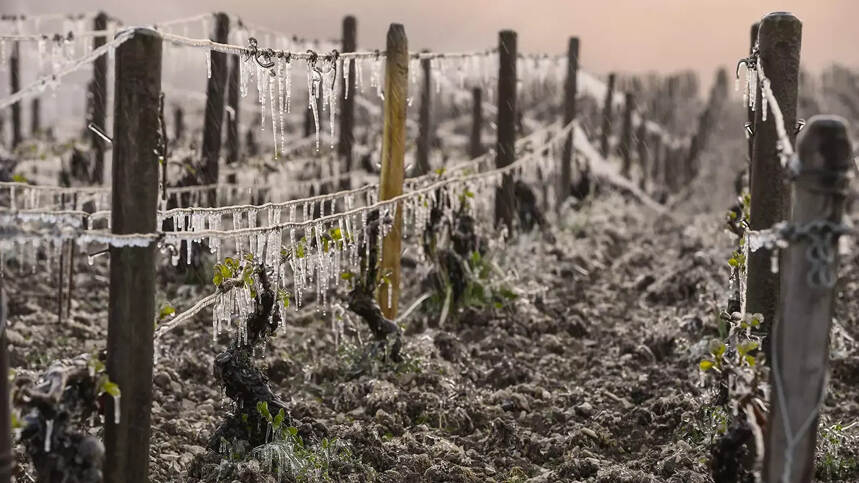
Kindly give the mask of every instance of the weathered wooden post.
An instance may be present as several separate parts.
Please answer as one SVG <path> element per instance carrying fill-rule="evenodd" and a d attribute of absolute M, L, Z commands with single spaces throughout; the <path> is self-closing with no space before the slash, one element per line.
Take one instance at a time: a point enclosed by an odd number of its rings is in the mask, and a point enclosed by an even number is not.
<path fill-rule="evenodd" d="M 641 171 L 641 176 L 639 182 L 639 187 L 644 191 L 647 184 L 647 179 L 650 172 L 648 146 L 647 122 L 646 118 L 642 114 L 635 136 L 635 141 L 638 161 Z"/>
<path fill-rule="evenodd" d="M 607 158 L 609 154 L 609 140 L 611 132 L 612 122 L 613 103 L 615 80 L 615 73 L 610 73 L 608 78 L 606 98 L 605 97 L 602 118 L 602 126 L 600 134 L 600 151 L 603 157 Z"/>
<path fill-rule="evenodd" d="M 118 423 L 114 419 L 114 402 L 109 400 L 106 410 L 104 482 L 147 482 L 152 388 L 155 279 L 155 244 L 144 247 L 110 247 L 110 281 L 107 371 L 110 378 L 121 389 L 121 409 Z M 112 231 L 117 234 L 152 233 L 156 228 L 156 213 L 158 162 L 154 153 L 158 129 L 162 40 L 157 32 L 144 28 L 137 28 L 133 37 L 118 47 L 116 53 L 113 160 L 112 167 Z"/>
<path fill-rule="evenodd" d="M 40 97 L 34 97 L 31 102 L 31 137 L 35 137 L 41 128 L 40 123 Z"/>
<path fill-rule="evenodd" d="M 184 122 L 184 112 L 181 107 L 177 106 L 174 111 L 174 141 L 179 142 L 182 138 L 184 134 L 185 129 Z"/>
<path fill-rule="evenodd" d="M 407 37 L 402 24 L 391 24 L 387 33 L 385 79 L 384 119 L 382 157 L 382 166 L 380 175 L 379 200 L 385 200 L 393 198 L 403 193 L 405 155 L 409 57 Z M 383 284 L 378 291 L 377 299 L 385 317 L 392 320 L 397 316 L 400 281 L 400 267 L 402 234 L 402 212 L 399 206 L 392 206 L 391 211 L 394 216 L 394 223 L 388 235 L 384 238 L 382 249 L 381 273 L 389 273 L 390 285 Z"/>
<path fill-rule="evenodd" d="M 482 141 L 483 120 L 482 111 L 482 90 L 479 86 L 472 89 L 472 124 L 469 145 L 469 155 L 472 159 L 481 156 L 484 152 Z"/>
<path fill-rule="evenodd" d="M 238 162 L 240 157 L 239 130 L 240 106 L 240 79 L 241 59 L 239 55 L 234 54 L 230 56 L 230 68 L 227 92 L 227 102 L 230 112 L 227 118 L 226 159 L 227 164 L 232 164 Z"/>
<path fill-rule="evenodd" d="M 825 383 L 829 353 L 829 338 L 838 269 L 838 235 L 843 227 L 842 220 L 852 161 L 852 145 L 845 120 L 836 116 L 814 116 L 803 130 L 798 139 L 798 166 L 792 188 L 792 210 L 788 237 L 789 246 L 784 250 L 778 318 L 771 331 L 771 408 L 767 428 L 764 481 L 775 483 L 798 483 L 813 481 L 817 426 L 820 408 L 826 390 Z M 766 19 L 762 27 L 762 36 L 767 31 Z"/>
<path fill-rule="evenodd" d="M 577 78 L 579 49 L 579 38 L 571 37 L 568 44 L 567 69 L 564 91 L 564 103 L 563 126 L 567 125 L 575 119 L 576 115 Z M 571 130 L 564 141 L 561 160 L 559 186 L 558 186 L 556 207 L 559 211 L 563 203 L 570 195 L 572 182 L 573 133 Z"/>
<path fill-rule="evenodd" d="M 429 156 L 432 133 L 431 118 L 431 60 L 427 58 L 420 61 L 421 69 L 423 76 L 421 90 L 421 101 L 419 113 L 419 131 L 417 143 L 417 148 L 416 165 L 414 171 L 415 177 L 430 172 Z"/>
<path fill-rule="evenodd" d="M 10 92 L 14 93 L 20 90 L 20 46 L 18 40 L 13 43 L 11 54 L 9 58 L 10 82 Z M 12 138 L 12 147 L 14 148 L 18 146 L 22 140 L 21 125 L 21 101 L 15 103 L 11 106 Z"/>
<path fill-rule="evenodd" d="M 0 483 L 10 483 L 14 472 L 15 460 L 12 448 L 11 419 L 11 413 L 9 387 L 9 380 L 8 343 L 6 335 L 7 317 L 7 301 L 2 279 L 0 279 L 0 372 L 4 377 L 0 378 Z"/>
<path fill-rule="evenodd" d="M 211 51 L 211 75 L 208 79 L 202 150 L 203 165 L 201 170 L 204 184 L 213 185 L 217 184 L 219 180 L 219 162 L 222 134 L 222 129 L 224 110 L 224 97 L 226 85 L 227 71 L 226 54 L 219 52 Z M 216 13 L 215 18 L 215 25 L 212 40 L 221 43 L 227 43 L 229 30 L 229 17 L 224 13 Z M 217 189 L 212 188 L 209 192 L 208 204 L 214 206 L 217 202 Z"/>
<path fill-rule="evenodd" d="M 784 126 L 792 143 L 795 139 L 796 112 L 802 23 L 790 13 L 778 12 L 767 15 L 762 19 L 759 32 L 760 57 L 759 61 L 771 83 L 772 91 L 782 111 Z M 787 177 L 781 165 L 778 149 L 778 135 L 773 114 L 768 115 L 765 123 L 762 118 L 762 110 L 759 102 L 755 114 L 754 148 L 752 161 L 750 223 L 751 230 L 766 229 L 785 219 L 790 209 L 790 196 L 786 184 Z M 767 249 L 761 249 L 750 254 L 748 262 L 747 311 L 751 313 L 762 313 L 767 327 L 774 320 L 779 289 L 779 278 L 772 270 L 771 252 Z"/>
<path fill-rule="evenodd" d="M 662 138 L 658 133 L 651 134 L 652 144 L 652 161 L 650 164 L 650 175 L 651 185 L 654 191 L 659 187 L 664 186 L 664 173 L 665 169 L 664 167 L 665 159 Z"/>
<path fill-rule="evenodd" d="M 497 112 L 497 135 L 496 168 L 501 168 L 512 164 L 515 160 L 517 84 L 517 35 L 515 31 L 509 30 L 504 30 L 499 33 L 499 72 L 497 96 L 498 101 Z M 496 190 L 495 209 L 495 219 L 496 225 L 503 225 L 512 231 L 516 205 L 513 176 L 509 174 L 504 174 L 501 186 Z"/>
<path fill-rule="evenodd" d="M 107 55 L 101 55 L 93 61 L 93 77 L 91 85 L 92 118 L 91 122 L 100 129 L 106 130 L 107 96 Z M 90 131 L 90 142 L 93 153 L 91 181 L 98 186 L 104 183 L 104 168 L 105 142 L 99 134 Z M 99 12 L 93 20 L 93 28 L 98 31 L 107 29 L 108 16 L 103 12 Z M 93 48 L 98 48 L 106 43 L 106 36 L 98 36 L 93 39 Z"/>
<path fill-rule="evenodd" d="M 632 122 L 632 116 L 634 108 L 634 95 L 630 92 L 626 92 L 625 97 L 621 136 L 619 142 L 618 151 L 622 160 L 622 169 L 621 174 L 628 179 L 631 179 L 632 153 L 632 133 L 633 129 Z"/>
<path fill-rule="evenodd" d="M 692 135 L 690 139 L 689 150 L 685 153 L 683 169 L 684 173 L 683 180 L 684 184 L 691 182 L 697 174 L 697 157 L 700 150 L 700 138 L 697 133 Z"/>
<path fill-rule="evenodd" d="M 355 60 L 347 60 L 350 76 L 349 82 L 343 82 L 341 97 L 340 127 L 338 149 L 338 153 L 344 160 L 344 174 L 353 171 L 354 119 L 354 90 L 355 64 Z M 345 16 L 342 25 L 342 46 L 343 52 L 354 52 L 357 47 L 357 23 L 354 16 Z M 344 190 L 350 188 L 351 184 L 349 177 L 343 177 L 340 182 L 340 188 Z"/>

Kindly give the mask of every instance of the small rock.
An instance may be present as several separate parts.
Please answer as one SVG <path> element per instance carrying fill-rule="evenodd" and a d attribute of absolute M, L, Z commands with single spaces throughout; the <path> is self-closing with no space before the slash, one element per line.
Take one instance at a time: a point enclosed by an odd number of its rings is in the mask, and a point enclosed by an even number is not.
<path fill-rule="evenodd" d="M 186 452 L 190 453 L 195 456 L 201 455 L 206 453 L 206 449 L 198 445 L 185 445 L 184 448 Z"/>
<path fill-rule="evenodd" d="M 166 389 L 170 384 L 172 382 L 168 374 L 164 372 L 159 372 L 155 374 L 153 379 L 154 383 L 159 387 Z"/>
<path fill-rule="evenodd" d="M 6 337 L 9 343 L 9 344 L 17 346 L 25 346 L 26 342 L 23 336 L 16 331 L 10 328 L 6 328 Z"/>
<path fill-rule="evenodd" d="M 591 416 L 593 413 L 593 406 L 587 401 L 580 404 L 575 407 L 575 412 L 579 415 L 586 418 Z"/>

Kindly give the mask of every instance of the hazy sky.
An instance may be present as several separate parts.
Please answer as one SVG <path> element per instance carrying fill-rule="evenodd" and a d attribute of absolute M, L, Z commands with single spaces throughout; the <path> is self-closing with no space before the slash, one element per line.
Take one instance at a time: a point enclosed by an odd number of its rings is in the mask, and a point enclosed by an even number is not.
<path fill-rule="evenodd" d="M 833 62 L 859 67 L 859 31 L 855 27 L 859 12 L 859 0 L 565 0 L 441 0 L 425 1 L 403 0 L 240 0 L 112 0 L 3 0 L 0 13 L 29 13 L 83 12 L 102 9 L 130 24 L 144 24 L 211 11 L 227 11 L 248 21 L 305 37 L 338 38 L 342 16 L 353 13 L 358 19 L 359 45 L 364 48 L 382 48 L 387 25 L 391 22 L 404 23 L 411 48 L 456 51 L 480 49 L 497 44 L 497 30 L 508 28 L 518 31 L 520 51 L 560 53 L 565 50 L 567 36 L 576 35 L 581 39 L 581 63 L 594 72 L 620 71 L 639 72 L 650 70 L 665 72 L 686 68 L 695 69 L 705 76 L 705 84 L 717 65 L 732 65 L 748 50 L 749 26 L 768 12 L 781 10 L 793 12 L 804 22 L 802 60 L 804 67 L 816 70 Z"/>

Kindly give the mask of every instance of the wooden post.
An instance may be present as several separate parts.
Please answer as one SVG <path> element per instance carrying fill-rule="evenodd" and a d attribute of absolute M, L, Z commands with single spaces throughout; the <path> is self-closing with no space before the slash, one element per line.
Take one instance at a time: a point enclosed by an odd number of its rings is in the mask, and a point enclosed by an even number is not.
<path fill-rule="evenodd" d="M 149 456 L 150 418 L 152 390 L 155 277 L 155 244 L 144 247 L 110 247 L 110 281 L 107 371 L 110 378 L 121 389 L 121 415 L 118 423 L 113 420 L 114 411 L 113 402 L 109 400 L 106 410 L 104 482 L 147 482 Z M 144 28 L 137 28 L 133 37 L 116 49 L 116 62 L 112 178 L 112 233 L 150 233 L 156 230 L 156 212 L 158 163 L 155 154 L 161 85 L 161 66 L 162 40 L 157 32 Z"/>
<path fill-rule="evenodd" d="M 93 61 L 93 79 L 91 85 L 92 118 L 91 122 L 99 128 L 106 131 L 107 93 L 107 55 L 101 55 Z M 90 132 L 90 141 L 93 152 L 93 160 L 91 178 L 93 184 L 100 185 L 104 183 L 104 168 L 105 142 L 96 132 Z M 107 26 L 107 15 L 103 12 L 99 12 L 93 20 L 93 30 L 105 30 Z M 93 49 L 98 48 L 106 43 L 106 36 L 98 36 L 93 39 Z"/>
<path fill-rule="evenodd" d="M 623 118 L 621 136 L 619 144 L 618 151 L 622 159 L 622 170 L 621 174 L 626 178 L 631 179 L 632 152 L 632 116 L 634 108 L 634 97 L 632 93 L 626 92 L 625 98 Z"/>
<path fill-rule="evenodd" d="M 429 155 L 432 131 L 431 120 L 431 68 L 430 59 L 421 59 L 421 69 L 423 76 L 423 80 L 421 88 L 421 101 L 419 115 L 419 131 L 417 143 L 417 151 L 416 164 L 414 172 L 415 177 L 430 172 Z"/>
<path fill-rule="evenodd" d="M 10 92 L 14 93 L 20 90 L 20 46 L 18 40 L 13 43 L 11 54 L 9 59 L 10 65 Z M 11 106 L 12 116 L 12 148 L 16 147 L 22 142 L 21 123 L 21 101 L 15 103 Z"/>
<path fill-rule="evenodd" d="M 747 117 L 751 134 L 747 132 L 746 133 L 748 137 L 748 150 L 749 172 L 749 180 L 751 180 L 751 162 L 753 155 L 755 120 L 755 115 L 750 106 L 747 106 Z M 750 30 L 750 45 L 749 52 L 752 56 L 757 43 L 760 23 L 755 21 Z"/>
<path fill-rule="evenodd" d="M 564 88 L 564 110 L 563 121 L 564 127 L 572 122 L 576 116 L 577 79 L 579 48 L 579 38 L 571 37 L 568 44 L 568 61 L 566 77 Z M 570 196 L 572 181 L 573 134 L 571 130 L 565 140 L 562 152 L 559 183 L 556 206 L 559 211 L 563 202 Z"/>
<path fill-rule="evenodd" d="M 31 100 L 31 137 L 36 137 L 38 132 L 40 131 L 40 100 L 37 96 Z"/>
<path fill-rule="evenodd" d="M 517 35 L 515 31 L 509 30 L 499 32 L 499 72 L 497 96 L 498 103 L 497 114 L 497 134 L 496 167 L 500 168 L 512 164 L 515 160 L 517 84 Z M 509 231 L 513 229 L 513 222 L 516 209 L 516 202 L 512 175 L 504 174 L 501 187 L 496 190 L 495 209 L 495 219 L 496 225 L 505 225 Z"/>
<path fill-rule="evenodd" d="M 662 137 L 658 134 L 654 134 L 651 136 L 652 142 L 652 160 L 650 164 L 650 177 L 652 189 L 654 190 L 664 185 L 664 161 Z"/>
<path fill-rule="evenodd" d="M 698 133 L 691 135 L 689 149 L 684 158 L 685 162 L 683 166 L 684 173 L 683 180 L 684 184 L 691 182 L 697 174 L 697 167 L 696 162 L 698 154 L 700 150 L 700 138 Z"/>
<path fill-rule="evenodd" d="M 181 107 L 177 106 L 174 111 L 174 141 L 178 143 L 183 137 L 185 128 L 184 123 L 184 112 Z"/>
<path fill-rule="evenodd" d="M 403 193 L 406 132 L 407 99 L 408 95 L 408 69 L 409 59 L 407 39 L 403 24 L 391 24 L 387 33 L 385 79 L 384 122 L 379 200 L 385 200 L 393 198 Z M 388 235 L 384 239 L 382 249 L 381 273 L 389 273 L 390 285 L 382 285 L 378 292 L 378 301 L 383 313 L 386 318 L 393 320 L 397 316 L 400 285 L 400 271 L 402 220 L 402 209 L 398 205 L 390 210 L 394 217 L 394 223 Z"/>
<path fill-rule="evenodd" d="M 229 77 L 227 96 L 227 103 L 231 111 L 227 118 L 227 151 L 226 160 L 227 164 L 232 164 L 238 162 L 240 156 L 239 151 L 240 147 L 239 140 L 240 95 L 240 65 L 241 59 L 239 55 L 234 54 L 230 56 L 231 63 Z"/>
<path fill-rule="evenodd" d="M 638 161 L 641 171 L 641 176 L 639 182 L 639 187 L 644 191 L 646 187 L 648 175 L 650 171 L 648 149 L 647 121 L 644 116 L 642 116 L 636 133 L 635 140 Z"/>
<path fill-rule="evenodd" d="M 202 167 L 203 183 L 213 185 L 219 182 L 219 165 L 224 107 L 224 98 L 227 74 L 226 53 L 211 51 L 211 76 L 208 80 L 202 151 L 203 166 Z M 212 40 L 221 43 L 227 43 L 229 30 L 229 17 L 224 13 L 216 13 L 215 18 L 215 25 Z M 212 188 L 209 192 L 209 205 L 214 206 L 217 202 L 217 190 Z"/>
<path fill-rule="evenodd" d="M 767 15 L 761 22 L 759 34 L 760 59 L 782 112 L 786 129 L 792 143 L 795 139 L 795 132 L 800 48 L 802 24 L 796 17 L 788 13 L 779 12 Z M 778 138 L 774 116 L 770 113 L 764 123 L 759 99 L 755 114 L 755 128 L 751 186 L 750 229 L 755 230 L 766 229 L 779 222 L 785 220 L 790 208 L 789 192 L 785 184 L 787 177 L 782 168 L 777 147 Z M 750 254 L 748 262 L 747 311 L 751 313 L 762 313 L 767 327 L 775 320 L 776 305 L 779 292 L 779 277 L 772 272 L 771 251 L 766 249 L 761 249 Z"/>
<path fill-rule="evenodd" d="M 609 140 L 611 132 L 612 122 L 613 103 L 615 80 L 615 73 L 610 73 L 608 78 L 606 98 L 605 97 L 602 120 L 602 127 L 600 135 L 600 151 L 603 157 L 607 158 L 609 154 Z"/>
<path fill-rule="evenodd" d="M 829 348 L 829 339 L 838 270 L 838 240 L 831 234 L 841 226 L 849 180 L 848 171 L 852 169 L 852 145 L 845 120 L 836 116 L 813 116 L 798 139 L 798 173 L 792 188 L 793 207 L 790 222 L 791 228 L 808 230 L 807 235 L 792 239 L 783 253 L 779 315 L 771 333 L 771 408 L 767 426 L 764 482 L 797 483 L 813 481 L 817 425 L 825 386 Z M 765 19 L 762 29 L 763 36 L 768 27 Z M 812 260 L 808 253 L 816 253 Z"/>
<path fill-rule="evenodd" d="M 469 156 L 473 159 L 481 156 L 484 152 L 482 141 L 483 118 L 482 113 L 482 90 L 479 86 L 472 89 L 472 125 L 469 146 Z"/>
<path fill-rule="evenodd" d="M 0 372 L 3 376 L 0 380 L 0 483 L 10 483 L 14 474 L 15 460 L 12 450 L 11 417 L 9 386 L 9 380 L 8 343 L 6 335 L 7 319 L 7 301 L 2 279 L 0 279 Z"/>
<path fill-rule="evenodd" d="M 349 60 L 349 66 L 350 78 L 348 83 L 343 83 L 341 95 L 339 144 L 338 142 L 338 153 L 344 160 L 344 173 L 350 173 L 353 168 L 354 120 L 354 92 L 355 64 L 354 60 Z M 343 52 L 355 52 L 357 45 L 357 23 L 354 16 L 349 15 L 344 17 L 342 25 Z M 340 182 L 340 188 L 344 190 L 349 189 L 352 181 L 347 177 L 343 177 Z"/>

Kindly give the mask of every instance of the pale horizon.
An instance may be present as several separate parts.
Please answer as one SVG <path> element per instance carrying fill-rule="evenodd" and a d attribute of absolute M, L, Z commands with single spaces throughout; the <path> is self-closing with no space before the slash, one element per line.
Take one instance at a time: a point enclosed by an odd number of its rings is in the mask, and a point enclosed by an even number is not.
<path fill-rule="evenodd" d="M 859 13 L 859 2 L 836 0 L 813 2 L 793 0 L 749 2 L 734 0 L 711 1 L 657 0 L 646 1 L 620 0 L 597 2 L 547 0 L 524 3 L 507 0 L 408 2 L 372 1 L 357 2 L 302 0 L 287 3 L 264 0 L 163 2 L 109 2 L 93 0 L 74 1 L 74 12 L 104 10 L 129 25 L 142 25 L 207 12 L 224 11 L 250 22 L 301 37 L 326 39 L 339 37 L 342 18 L 350 13 L 358 19 L 358 46 L 369 49 L 382 47 L 387 26 L 393 22 L 404 23 L 411 48 L 444 51 L 474 50 L 494 46 L 497 42 L 497 32 L 504 29 L 517 30 L 520 52 L 563 53 L 569 36 L 579 36 L 581 44 L 580 62 L 585 68 L 596 73 L 617 72 L 635 74 L 654 72 L 662 74 L 687 69 L 697 71 L 704 85 L 708 85 L 716 68 L 733 66 L 748 50 L 750 25 L 769 12 L 790 11 L 803 21 L 802 67 L 815 73 L 834 63 L 859 68 L 859 36 L 853 24 Z M 2 10 L 8 14 L 71 13 L 67 1 L 10 0 Z"/>

